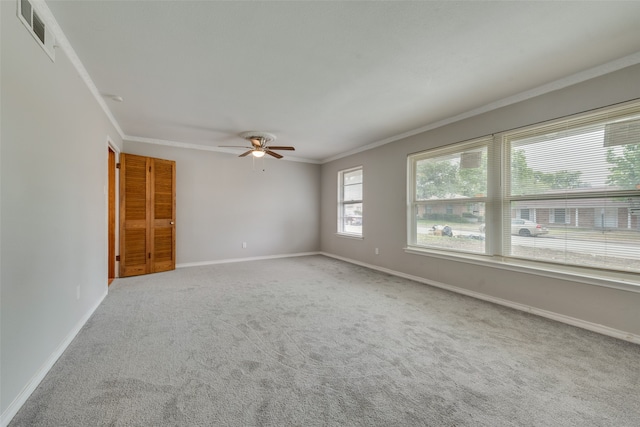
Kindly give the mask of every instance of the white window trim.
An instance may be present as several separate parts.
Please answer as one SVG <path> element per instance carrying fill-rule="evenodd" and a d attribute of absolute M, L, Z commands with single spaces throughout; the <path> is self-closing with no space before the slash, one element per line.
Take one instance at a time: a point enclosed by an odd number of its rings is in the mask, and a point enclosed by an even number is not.
<path fill-rule="evenodd" d="M 336 235 L 360 240 L 364 239 L 364 220 L 362 221 L 363 225 L 362 224 L 363 229 L 361 233 L 355 233 L 343 231 L 343 206 L 346 204 L 356 204 L 361 203 L 364 207 L 364 169 L 362 165 L 349 168 L 338 171 L 338 180 L 337 223 L 337 230 Z M 358 200 L 351 200 L 347 202 L 344 202 L 344 175 L 350 172 L 356 171 L 360 170 L 362 174 L 362 198 Z"/>
<path fill-rule="evenodd" d="M 416 208 L 420 205 L 427 205 L 427 200 L 416 200 L 416 182 L 415 178 L 417 162 L 422 159 L 435 157 L 462 152 L 462 151 L 481 147 L 487 147 L 487 157 L 492 156 L 492 140 L 490 135 L 433 149 L 410 154 L 407 157 L 407 228 L 407 247 L 418 250 L 439 250 L 439 248 L 423 246 L 417 244 Z M 442 201 L 449 201 L 453 204 L 460 203 L 485 203 L 485 212 L 487 212 L 487 205 L 492 195 L 489 193 L 483 197 L 473 197 L 461 199 L 442 199 Z M 487 191 L 490 192 L 491 175 L 491 171 L 487 169 Z M 471 252 L 460 250 L 447 249 L 448 252 L 459 253 L 478 254 L 475 252 Z M 487 244 L 485 241 L 485 254 L 489 253 Z M 489 220 L 485 216 L 485 221 Z"/>
<path fill-rule="evenodd" d="M 444 251 L 411 246 L 403 248 L 404 252 L 410 254 L 430 257 L 505 270 L 525 273 L 538 276 L 583 283 L 590 285 L 607 287 L 631 292 L 640 293 L 640 279 L 636 273 L 628 273 L 615 271 L 592 269 L 577 266 L 559 265 L 515 258 L 466 253 L 450 251 Z"/>

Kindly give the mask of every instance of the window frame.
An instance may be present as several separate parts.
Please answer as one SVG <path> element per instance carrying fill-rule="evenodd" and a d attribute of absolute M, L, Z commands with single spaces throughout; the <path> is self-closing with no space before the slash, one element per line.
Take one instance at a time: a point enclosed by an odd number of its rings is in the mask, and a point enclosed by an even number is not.
<path fill-rule="evenodd" d="M 359 165 L 338 171 L 338 181 L 337 219 L 337 234 L 341 236 L 362 239 L 364 235 L 364 217 L 361 221 L 361 232 L 345 231 L 345 206 L 360 204 L 364 212 L 364 169 L 362 165 Z M 345 187 L 350 184 L 345 184 L 344 179 L 345 175 L 357 171 L 361 171 L 361 182 L 356 184 L 361 185 L 361 199 L 344 201 Z"/>
<path fill-rule="evenodd" d="M 511 202 L 516 199 L 524 201 L 535 200 L 537 196 L 511 196 L 508 191 L 510 176 L 510 158 L 508 138 L 526 133 L 542 132 L 551 129 L 569 125 L 579 131 L 581 124 L 590 124 L 596 121 L 607 122 L 613 118 L 630 119 L 640 114 L 640 99 L 630 101 L 507 131 L 498 132 L 485 138 L 489 138 L 487 154 L 487 199 L 485 207 L 485 254 L 455 251 L 449 249 L 419 246 L 415 244 L 414 206 L 415 182 L 415 167 L 411 158 L 440 150 L 460 151 L 466 142 L 460 142 L 408 155 L 407 168 L 407 245 L 404 249 L 406 253 L 456 261 L 566 280 L 578 280 L 582 283 L 636 292 L 640 292 L 640 277 L 636 271 L 551 262 L 546 260 L 519 257 L 511 255 Z M 619 197 L 640 198 L 640 185 L 636 189 L 616 190 L 601 192 L 568 191 L 569 196 L 578 198 Z M 572 222 L 575 212 L 568 208 L 565 212 L 565 224 Z M 529 210 L 529 220 L 537 222 L 536 208 L 522 207 Z M 550 196 L 549 199 L 565 200 L 568 193 L 563 193 L 561 197 Z"/>
<path fill-rule="evenodd" d="M 422 205 L 424 212 L 431 211 L 429 207 L 437 203 L 442 203 L 447 213 L 454 205 L 484 203 L 486 214 L 490 196 L 489 178 L 490 172 L 487 168 L 487 194 L 481 197 L 445 198 L 422 200 L 417 197 L 417 164 L 422 160 L 464 153 L 475 149 L 482 148 L 486 149 L 487 157 L 487 163 L 492 155 L 492 136 L 484 136 L 483 137 L 444 146 L 407 155 L 407 187 L 408 191 L 407 198 L 407 248 L 425 252 L 445 250 L 454 253 L 480 255 L 486 255 L 488 247 L 486 241 L 483 253 L 461 249 L 448 249 L 438 246 L 423 245 L 418 243 L 417 221 L 417 213 Z"/>

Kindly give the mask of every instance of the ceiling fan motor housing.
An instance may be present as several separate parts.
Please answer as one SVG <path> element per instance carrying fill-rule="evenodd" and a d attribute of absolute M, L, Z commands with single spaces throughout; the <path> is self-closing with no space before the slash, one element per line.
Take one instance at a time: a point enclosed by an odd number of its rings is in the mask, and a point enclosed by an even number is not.
<path fill-rule="evenodd" d="M 257 131 L 250 131 L 246 132 L 243 132 L 240 136 L 245 139 L 250 141 L 255 140 L 259 140 L 261 147 L 263 147 L 272 142 L 276 140 L 276 136 L 270 133 Z"/>
<path fill-rule="evenodd" d="M 270 146 L 271 142 L 275 141 L 276 136 L 270 133 L 255 131 L 248 131 L 240 134 L 239 136 L 247 140 L 251 143 L 251 147 L 222 146 L 222 147 L 245 148 L 250 148 L 238 157 L 244 157 L 251 154 L 255 157 L 262 157 L 267 154 L 278 159 L 282 159 L 283 155 L 271 150 L 286 150 L 293 151 L 296 149 L 292 146 Z"/>

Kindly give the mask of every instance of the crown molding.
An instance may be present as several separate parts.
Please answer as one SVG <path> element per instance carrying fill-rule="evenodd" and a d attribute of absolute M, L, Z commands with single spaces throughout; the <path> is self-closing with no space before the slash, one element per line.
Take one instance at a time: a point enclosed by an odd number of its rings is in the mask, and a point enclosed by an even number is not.
<path fill-rule="evenodd" d="M 151 138 L 124 135 L 123 141 L 128 142 L 151 144 L 167 146 L 178 148 L 218 152 L 229 154 L 238 155 L 238 151 L 233 149 L 216 147 L 209 146 L 191 143 Z M 322 162 L 315 160 L 289 156 L 286 156 L 279 160 L 316 164 L 320 164 Z"/>
<path fill-rule="evenodd" d="M 617 71 L 630 66 L 640 64 L 640 51 L 632 54 L 537 87 L 496 101 L 466 112 L 381 140 L 342 153 L 319 161 L 288 156 L 283 160 L 317 164 L 325 164 L 355 154 L 366 151 L 434 129 L 523 101 Z M 44 0 L 30 0 L 34 7 L 49 26 L 56 39 L 55 48 L 61 48 L 66 54 L 68 58 L 118 133 L 122 140 L 200 150 L 233 153 L 227 150 L 196 144 L 139 137 L 125 135 L 90 76 L 69 42 Z"/>
<path fill-rule="evenodd" d="M 121 138 L 124 138 L 124 133 L 106 103 L 103 97 L 92 80 L 87 71 L 57 22 L 44 0 L 30 0 L 36 10 L 40 13 L 54 35 L 56 40 L 54 48 L 60 48 L 63 50 L 85 84 L 107 117 L 118 133 Z"/>
<path fill-rule="evenodd" d="M 511 105 L 586 81 L 595 78 L 617 71 L 630 66 L 640 64 L 640 51 L 632 54 L 604 64 L 582 71 L 560 79 L 514 95 L 499 100 L 455 116 L 435 122 L 413 130 L 391 137 L 324 159 L 319 163 L 323 164 L 384 145 L 453 123 L 504 107 Z"/>

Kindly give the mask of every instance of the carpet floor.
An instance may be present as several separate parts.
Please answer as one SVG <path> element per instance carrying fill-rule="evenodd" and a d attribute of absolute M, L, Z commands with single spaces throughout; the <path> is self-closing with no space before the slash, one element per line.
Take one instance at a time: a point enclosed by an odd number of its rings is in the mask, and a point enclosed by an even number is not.
<path fill-rule="evenodd" d="M 9 426 L 604 426 L 640 426 L 640 346 L 539 317 L 322 256 L 311 256 L 204 266 L 117 280 L 111 286 L 107 297 L 15 417 Z"/>

